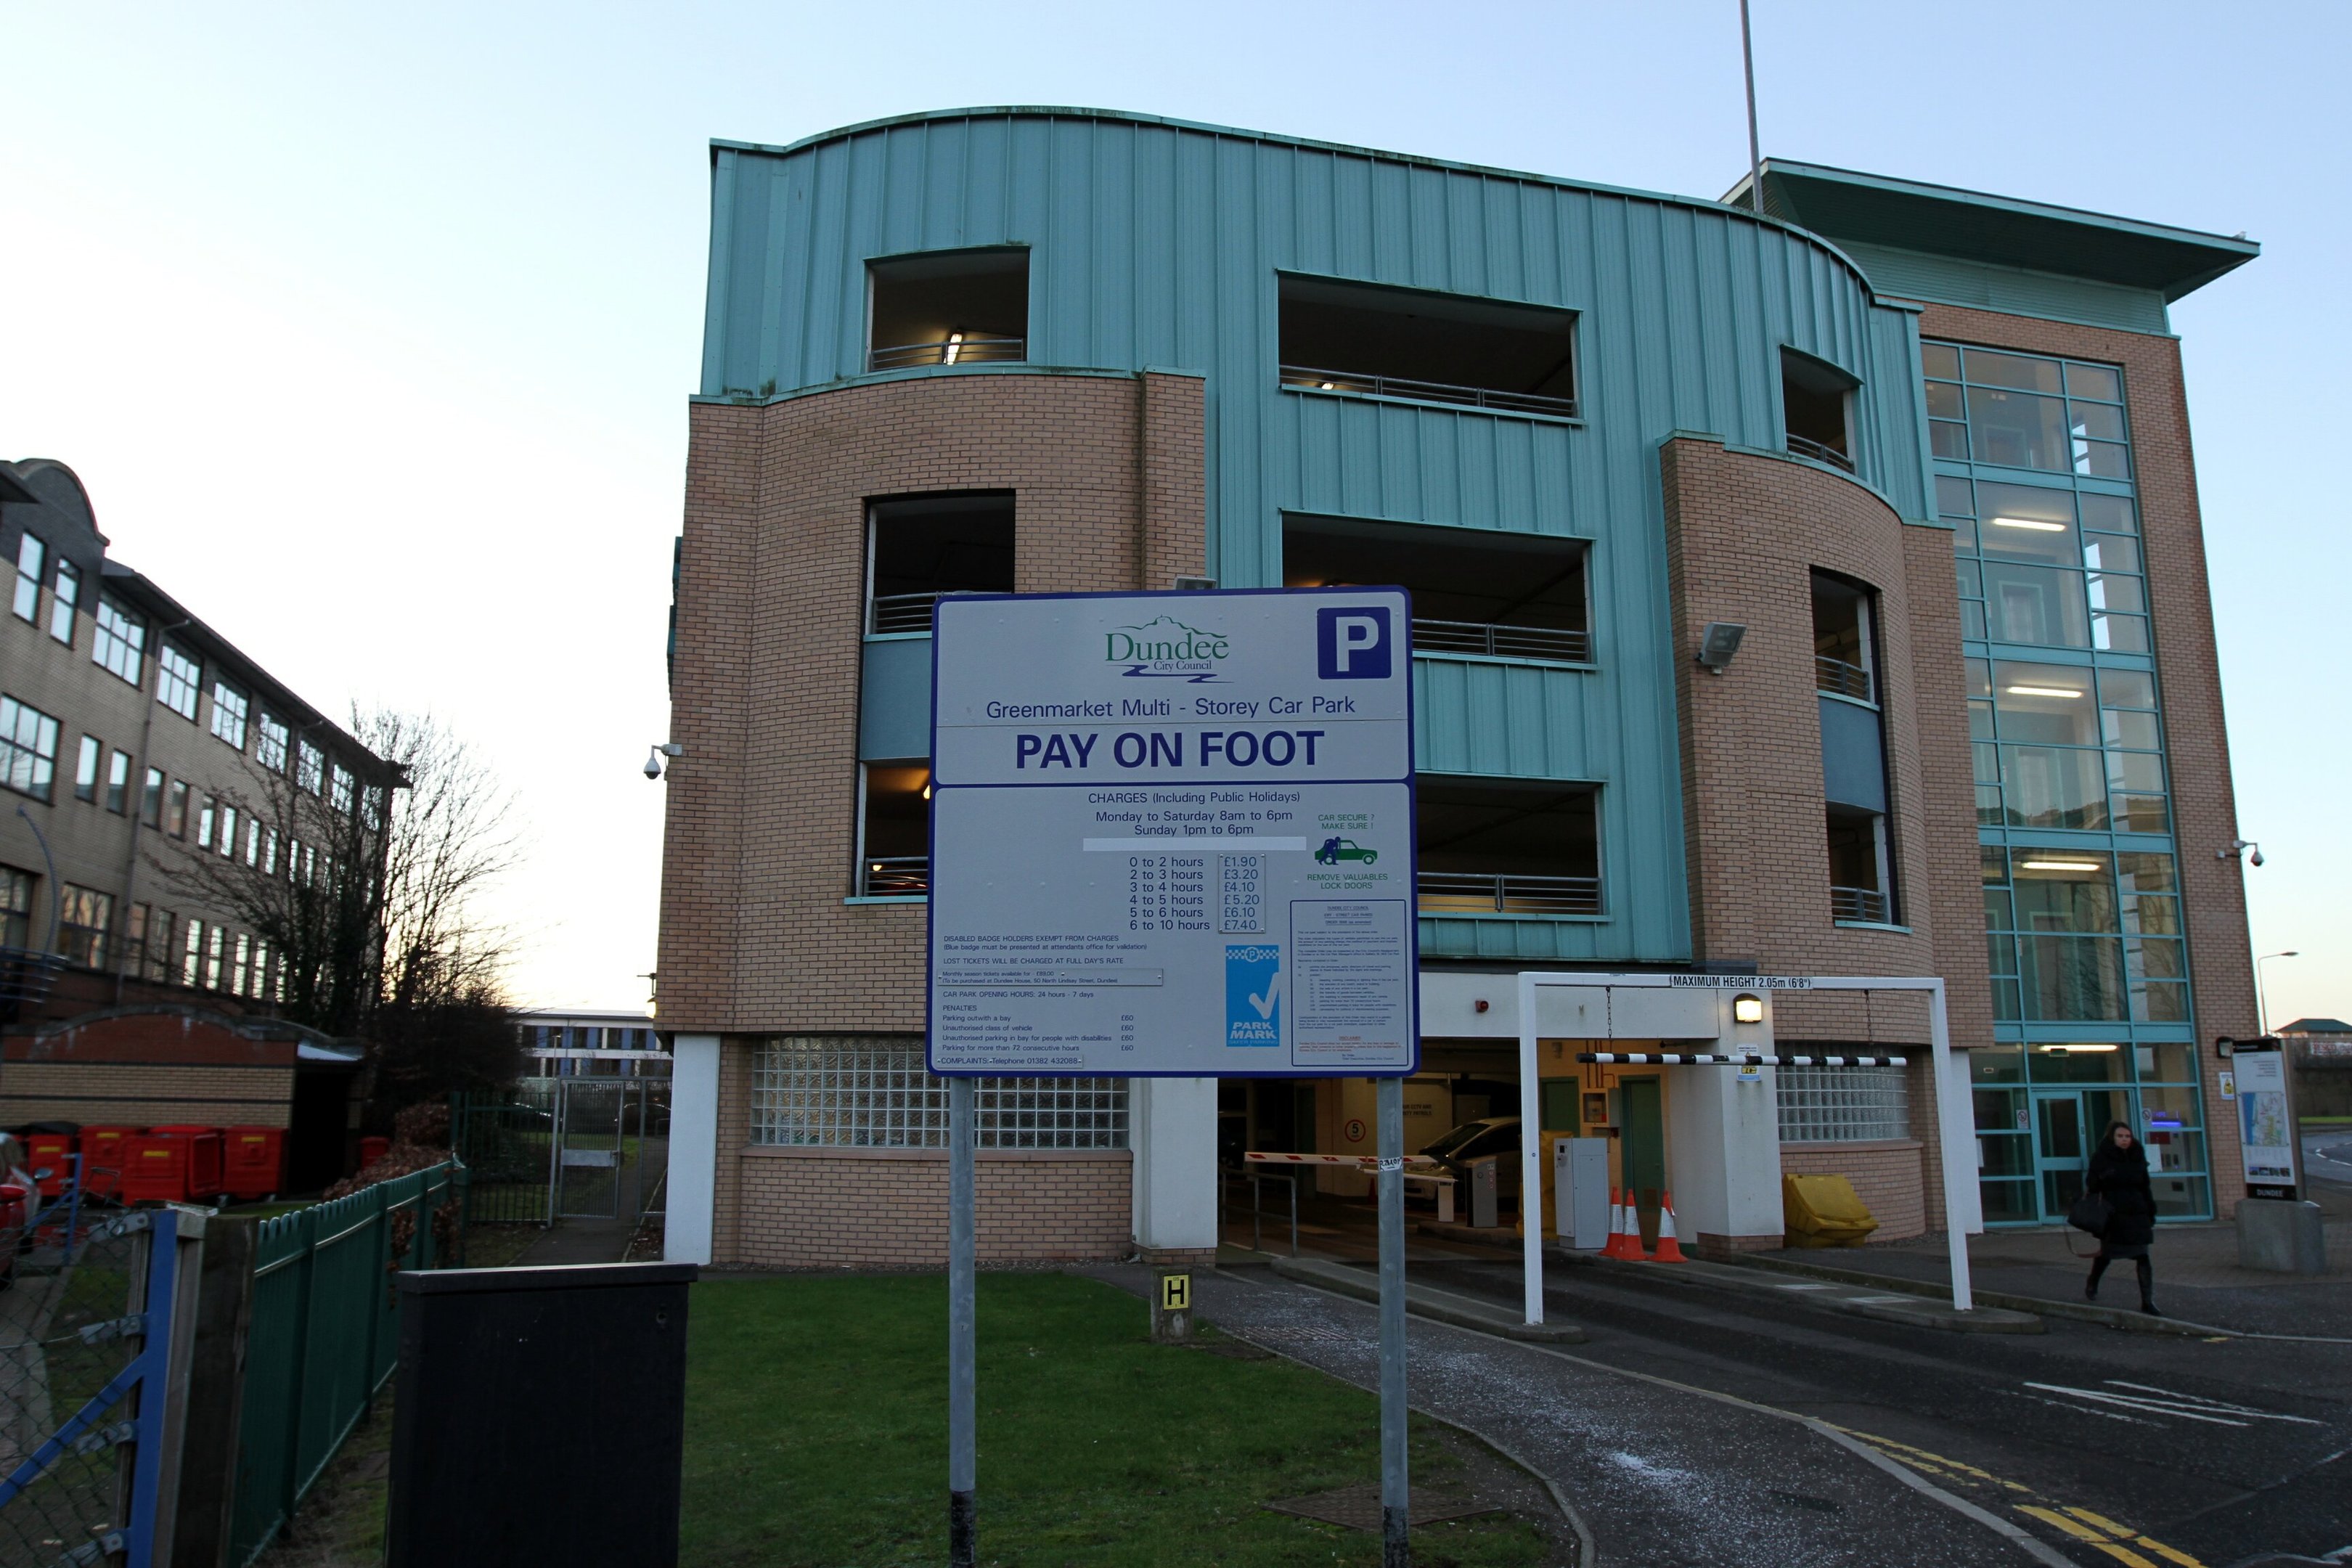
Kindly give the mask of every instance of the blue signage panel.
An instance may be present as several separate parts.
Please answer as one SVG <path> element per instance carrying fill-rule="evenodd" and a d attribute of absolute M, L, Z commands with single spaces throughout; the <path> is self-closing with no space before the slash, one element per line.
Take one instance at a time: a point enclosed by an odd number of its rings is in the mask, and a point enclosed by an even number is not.
<path fill-rule="evenodd" d="M 1074 595 L 950 595 L 935 612 L 928 1038 L 930 1070 L 947 1076 L 1402 1076 L 1418 1059 L 1409 600 L 1402 590 L 1371 588 Z"/>

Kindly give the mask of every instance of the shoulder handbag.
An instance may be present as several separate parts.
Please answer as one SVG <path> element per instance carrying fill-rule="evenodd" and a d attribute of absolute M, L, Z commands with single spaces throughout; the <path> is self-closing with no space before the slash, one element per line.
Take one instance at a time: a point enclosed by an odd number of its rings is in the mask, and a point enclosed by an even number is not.
<path fill-rule="evenodd" d="M 2095 1237 L 2102 1237 L 2113 1218 L 2112 1206 L 2105 1197 L 2095 1192 L 2084 1194 L 2074 1201 L 2068 1213 L 2067 1219 L 2069 1226 Z"/>

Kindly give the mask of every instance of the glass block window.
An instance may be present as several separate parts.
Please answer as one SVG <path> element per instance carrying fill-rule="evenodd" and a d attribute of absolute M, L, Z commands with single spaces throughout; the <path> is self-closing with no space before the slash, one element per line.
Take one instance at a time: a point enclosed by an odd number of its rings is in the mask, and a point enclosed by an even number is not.
<path fill-rule="evenodd" d="M 0 696 L 0 785 L 46 802 L 52 796 L 59 727 L 58 721 L 11 697 Z"/>
<path fill-rule="evenodd" d="M 1908 1100 L 1904 1069 L 1899 1068 L 1780 1068 L 1775 1069 L 1780 1141 L 1784 1142 L 1838 1142 L 1909 1139 L 1910 1133 Z"/>
<path fill-rule="evenodd" d="M 95 613 L 96 634 L 93 649 L 93 661 L 134 687 L 142 682 L 145 624 L 101 595 Z"/>
<path fill-rule="evenodd" d="M 215 735 L 241 752 L 246 748 L 249 721 L 249 700 L 243 691 L 225 681 L 216 681 L 214 688 L 214 705 L 211 719 L 211 730 Z"/>
<path fill-rule="evenodd" d="M 776 1145 L 945 1148 L 948 1124 L 948 1083 L 927 1073 L 921 1039 L 910 1037 L 806 1036 L 771 1038 L 754 1047 L 751 1142 Z M 1125 1079 L 1006 1078 L 978 1080 L 979 1147 L 985 1149 L 1117 1149 L 1128 1147 L 1127 1091 Z"/>
<path fill-rule="evenodd" d="M 173 711 L 193 721 L 196 718 L 201 687 L 201 668 L 197 661 L 167 643 L 159 647 L 158 700 Z"/>

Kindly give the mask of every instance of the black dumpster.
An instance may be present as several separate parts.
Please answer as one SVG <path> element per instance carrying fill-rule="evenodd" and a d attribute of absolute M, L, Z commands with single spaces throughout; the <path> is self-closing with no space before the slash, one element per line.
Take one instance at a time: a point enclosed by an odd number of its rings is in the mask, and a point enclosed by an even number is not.
<path fill-rule="evenodd" d="M 394 1568 L 600 1564 L 604 1568 L 673 1568 L 677 1562 L 688 1289 L 698 1272 L 694 1264 L 644 1264 L 404 1272 L 387 1521 L 387 1563 Z"/>

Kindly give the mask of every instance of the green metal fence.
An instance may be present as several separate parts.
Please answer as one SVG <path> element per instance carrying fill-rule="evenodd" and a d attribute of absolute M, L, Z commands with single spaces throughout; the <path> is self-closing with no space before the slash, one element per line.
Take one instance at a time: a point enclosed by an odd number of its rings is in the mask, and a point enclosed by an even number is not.
<path fill-rule="evenodd" d="M 248 1565 L 273 1542 L 397 1364 L 399 1309 L 394 1273 L 440 1266 L 434 1212 L 453 1200 L 463 1213 L 464 1166 L 445 1163 L 260 1222 L 240 1429 L 232 1562 Z"/>
<path fill-rule="evenodd" d="M 500 1091 L 457 1091 L 451 1095 L 451 1141 L 469 1174 L 465 1215 L 467 1224 L 551 1224 L 553 1218 L 551 1197 L 556 1170 L 555 1123 L 552 1097 L 560 1079 L 531 1079 Z"/>

